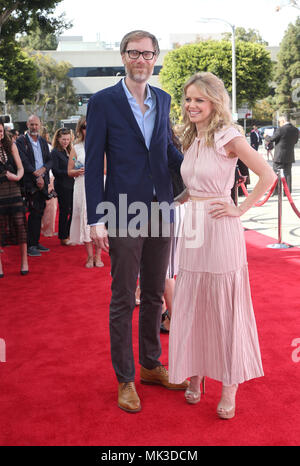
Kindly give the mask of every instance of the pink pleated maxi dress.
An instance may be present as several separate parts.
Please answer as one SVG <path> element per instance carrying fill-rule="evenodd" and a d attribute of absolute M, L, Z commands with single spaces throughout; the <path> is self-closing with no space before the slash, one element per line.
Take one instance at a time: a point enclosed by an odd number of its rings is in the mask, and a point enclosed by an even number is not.
<path fill-rule="evenodd" d="M 187 202 L 183 228 L 178 244 L 179 266 L 174 295 L 169 342 L 169 380 L 173 383 L 180 383 L 188 377 L 197 375 L 204 376 L 220 381 L 225 385 L 239 384 L 250 379 L 263 376 L 263 371 L 257 331 L 250 290 L 244 234 L 240 218 L 229 216 L 214 220 L 208 212 L 213 208 L 211 199 L 202 201 L 191 200 Z M 196 138 L 185 154 L 181 169 L 182 177 L 192 197 L 216 197 L 223 201 L 233 203 L 231 196 L 237 158 L 227 157 L 224 147 L 234 137 L 243 137 L 233 126 L 215 133 L 215 147 L 206 147 L 203 140 Z"/>

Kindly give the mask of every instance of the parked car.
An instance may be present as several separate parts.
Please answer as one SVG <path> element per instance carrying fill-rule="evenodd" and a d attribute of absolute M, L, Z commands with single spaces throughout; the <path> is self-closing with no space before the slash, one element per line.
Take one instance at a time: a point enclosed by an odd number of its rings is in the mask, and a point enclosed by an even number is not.
<path fill-rule="evenodd" d="M 2 120 L 4 124 L 4 128 L 8 130 L 10 130 L 14 129 L 14 126 L 11 115 L 7 114 L 2 114 L 4 115 L 0 115 L 0 119 Z"/>
<path fill-rule="evenodd" d="M 265 126 L 258 128 L 258 131 L 263 141 L 264 137 L 264 134 L 266 130 L 273 130 L 273 134 L 274 132 L 277 128 L 278 127 L 274 126 L 270 125 L 271 126 Z M 267 131 L 267 133 L 271 133 L 271 131 Z"/>

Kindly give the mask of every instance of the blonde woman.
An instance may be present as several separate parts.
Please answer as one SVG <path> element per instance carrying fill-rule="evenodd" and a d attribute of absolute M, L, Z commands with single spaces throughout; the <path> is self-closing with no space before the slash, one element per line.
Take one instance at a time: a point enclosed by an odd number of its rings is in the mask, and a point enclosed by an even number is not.
<path fill-rule="evenodd" d="M 258 338 L 250 291 L 244 234 L 240 218 L 266 191 L 275 180 L 275 174 L 263 158 L 257 156 L 257 152 L 249 146 L 245 138 L 236 128 L 232 121 L 228 95 L 222 81 L 210 72 L 195 74 L 184 87 L 183 112 L 184 125 L 182 136 L 184 159 L 181 168 L 183 180 L 189 191 L 190 197 L 187 203 L 183 231 L 179 246 L 179 270 L 176 282 L 171 323 L 169 349 L 169 366 L 170 382 L 178 383 L 190 376 L 190 384 L 185 393 L 187 403 L 195 404 L 200 401 L 205 375 L 222 383 L 222 396 L 217 408 L 218 416 L 226 420 L 235 416 L 235 397 L 238 385 L 247 380 L 263 376 L 263 372 Z M 239 207 L 235 206 L 231 198 L 236 163 L 239 157 L 259 178 L 255 188 Z"/>
<path fill-rule="evenodd" d="M 87 223 L 86 202 L 84 182 L 84 174 L 85 154 L 84 143 L 86 131 L 86 121 L 85 117 L 81 117 L 77 124 L 76 131 L 76 138 L 74 146 L 74 156 L 69 158 L 68 169 L 69 176 L 75 178 L 73 200 L 73 213 L 70 231 L 70 240 L 72 244 L 80 244 L 84 243 L 87 251 L 87 260 L 85 265 L 87 268 L 98 267 L 103 267 L 103 263 L 101 259 L 101 248 L 96 248 L 94 257 L 93 244 L 90 237 L 90 228 Z"/>

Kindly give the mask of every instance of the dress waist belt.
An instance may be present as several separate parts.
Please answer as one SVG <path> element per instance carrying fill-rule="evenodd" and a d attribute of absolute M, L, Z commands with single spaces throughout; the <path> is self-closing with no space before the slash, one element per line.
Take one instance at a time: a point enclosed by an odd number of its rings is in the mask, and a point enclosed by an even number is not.
<path fill-rule="evenodd" d="M 189 193 L 190 197 L 201 198 L 223 197 L 228 197 L 232 194 L 231 193 L 230 191 L 226 192 L 206 192 L 208 191 L 203 192 L 194 190 L 189 190 Z"/>
<path fill-rule="evenodd" d="M 228 198 L 231 196 L 229 195 L 213 195 L 213 193 L 210 197 L 206 197 L 196 196 L 190 195 L 189 198 L 190 200 L 195 201 L 204 201 L 212 199 Z"/>

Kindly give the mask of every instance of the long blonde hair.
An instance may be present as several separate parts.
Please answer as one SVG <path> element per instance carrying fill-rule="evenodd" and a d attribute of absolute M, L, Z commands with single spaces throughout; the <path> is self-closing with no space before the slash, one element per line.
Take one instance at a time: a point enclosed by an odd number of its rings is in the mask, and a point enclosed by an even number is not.
<path fill-rule="evenodd" d="M 224 127 L 228 127 L 232 125 L 232 117 L 230 107 L 230 101 L 229 96 L 225 88 L 223 81 L 213 74 L 209 72 L 200 72 L 193 75 L 185 84 L 182 102 L 183 125 L 181 131 L 181 138 L 183 151 L 187 150 L 193 142 L 197 134 L 196 124 L 190 121 L 189 117 L 185 109 L 185 100 L 187 89 L 192 85 L 196 86 L 204 97 L 208 99 L 213 104 L 213 108 L 207 128 L 205 132 L 204 139 L 207 146 L 214 146 L 214 133 Z"/>

